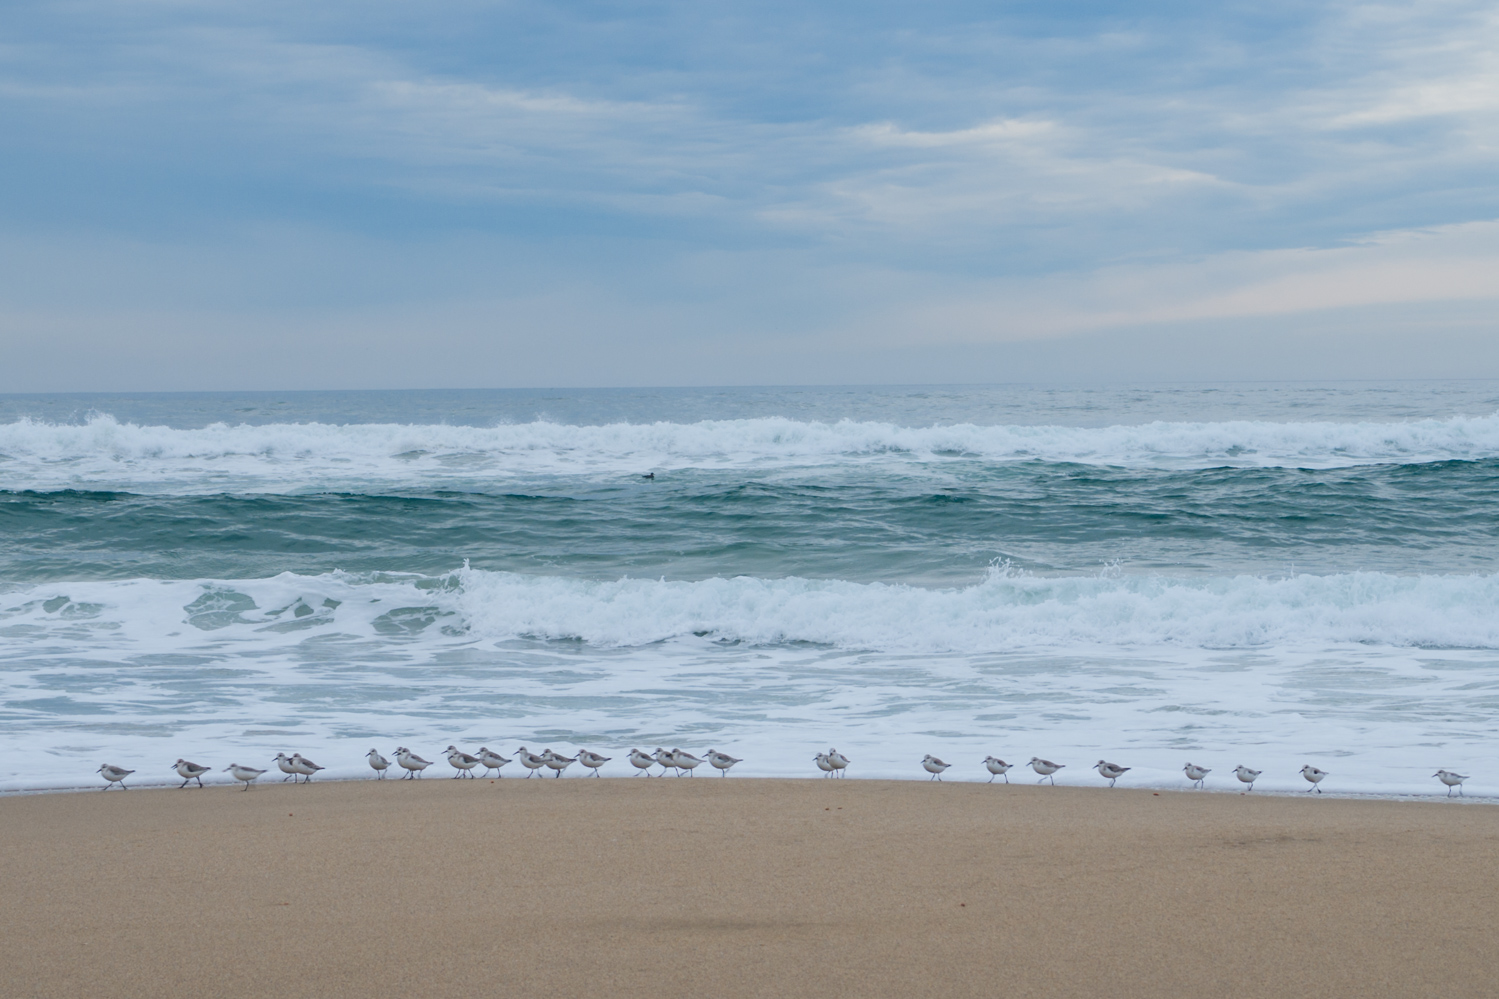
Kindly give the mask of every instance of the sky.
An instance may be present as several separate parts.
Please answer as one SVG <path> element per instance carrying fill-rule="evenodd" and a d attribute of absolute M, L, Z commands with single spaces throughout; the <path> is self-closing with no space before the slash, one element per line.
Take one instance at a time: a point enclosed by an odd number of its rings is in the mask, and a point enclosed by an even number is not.
<path fill-rule="evenodd" d="M 1499 377 L 1499 7 L 1457 0 L 1374 3 L 981 2 L 445 2 L 306 0 L 10 0 L 0 29 L 0 392 L 1441 377 Z"/>

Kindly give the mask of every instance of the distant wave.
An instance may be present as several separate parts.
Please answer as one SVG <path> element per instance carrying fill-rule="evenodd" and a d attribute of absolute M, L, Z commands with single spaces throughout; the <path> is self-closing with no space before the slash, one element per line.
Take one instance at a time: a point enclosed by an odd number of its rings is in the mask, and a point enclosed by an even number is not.
<path fill-rule="evenodd" d="M 112 488 L 194 492 L 357 488 L 371 482 L 389 487 L 456 485 L 499 478 L 544 475 L 604 475 L 692 469 L 785 469 L 881 463 L 912 466 L 970 461 L 1001 462 L 1039 461 L 1161 468 L 1246 467 L 1323 467 L 1484 459 L 1499 456 L 1498 415 L 1385 423 L 1277 422 L 1156 423 L 1098 428 L 957 425 L 937 427 L 903 427 L 881 422 L 804 422 L 781 418 L 589 426 L 537 422 L 489 427 L 379 424 L 212 425 L 196 429 L 141 426 L 99 414 L 80 424 L 57 424 L 25 419 L 0 425 L 0 484 L 12 489 Z"/>
<path fill-rule="evenodd" d="M 265 580 L 73 582 L 15 589 L 0 595 L 0 631 L 18 648 L 38 641 L 47 645 L 193 647 L 207 641 L 277 645 L 320 635 L 403 641 L 573 640 L 599 647 L 635 647 L 675 639 L 769 645 L 812 643 L 846 649 L 901 653 L 998 652 L 1094 647 L 1256 649 L 1359 643 L 1381 646 L 1499 649 L 1499 575 L 1404 576 L 1367 572 L 1275 579 L 1252 576 L 1183 579 L 1151 576 L 1039 577 L 998 570 L 976 586 L 948 589 L 801 579 L 720 578 L 689 582 L 636 579 L 594 581 L 464 569 L 442 577 L 285 574 Z"/>

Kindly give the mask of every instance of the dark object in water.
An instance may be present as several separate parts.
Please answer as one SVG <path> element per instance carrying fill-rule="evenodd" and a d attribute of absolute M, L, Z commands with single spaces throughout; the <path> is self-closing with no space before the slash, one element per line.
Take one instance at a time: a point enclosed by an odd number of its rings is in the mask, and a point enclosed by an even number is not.
<path fill-rule="evenodd" d="M 642 476 L 645 479 L 654 480 L 655 476 L 653 471 L 652 473 L 647 473 Z"/>

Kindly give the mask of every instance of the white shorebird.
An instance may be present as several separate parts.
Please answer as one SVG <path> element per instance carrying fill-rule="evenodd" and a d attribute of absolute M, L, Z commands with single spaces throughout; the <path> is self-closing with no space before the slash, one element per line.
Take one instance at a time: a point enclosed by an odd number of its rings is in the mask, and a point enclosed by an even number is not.
<path fill-rule="evenodd" d="M 1132 768 L 1128 767 L 1122 767 L 1116 764 L 1101 760 L 1092 767 L 1098 770 L 1101 776 L 1110 781 L 1109 787 L 1113 787 L 1118 778 Z"/>
<path fill-rule="evenodd" d="M 251 783 L 263 774 L 265 770 L 248 767 L 237 764 L 232 764 L 224 769 L 236 780 L 244 783 L 244 790 L 249 790 Z"/>
<path fill-rule="evenodd" d="M 693 776 L 693 770 L 704 762 L 701 758 L 675 747 L 671 752 L 674 764 L 678 769 L 679 777 L 682 770 L 686 770 L 689 776 Z"/>
<path fill-rule="evenodd" d="M 588 750 L 581 750 L 577 758 L 579 763 L 592 771 L 593 776 L 599 777 L 599 768 L 612 759 Z"/>
<path fill-rule="evenodd" d="M 309 782 L 315 773 L 325 768 L 317 765 L 311 761 L 303 757 L 299 753 L 293 755 L 292 759 L 296 772 L 304 777 L 303 783 Z"/>
<path fill-rule="evenodd" d="M 660 747 L 658 747 L 653 756 L 657 764 L 663 767 L 663 777 L 667 770 L 676 769 L 676 764 L 672 753 Z"/>
<path fill-rule="evenodd" d="M 1033 757 L 1028 764 L 1033 770 L 1041 776 L 1039 783 L 1050 778 L 1054 786 L 1054 774 L 1066 766 L 1044 759 Z"/>
<path fill-rule="evenodd" d="M 466 777 L 473 778 L 472 769 L 481 763 L 479 758 L 462 752 L 451 744 L 446 751 L 448 761 L 458 772 L 454 775 L 456 779 Z"/>
<path fill-rule="evenodd" d="M 108 764 L 104 764 L 96 771 L 106 779 L 106 786 L 100 790 L 108 790 L 112 784 L 119 783 L 122 789 L 127 789 L 123 782 L 126 777 L 136 771 Z"/>
<path fill-rule="evenodd" d="M 1241 764 L 1236 767 L 1234 771 L 1235 775 L 1240 781 L 1249 785 L 1249 790 L 1252 791 L 1253 785 L 1262 772 L 1258 770 L 1254 770 Z"/>
<path fill-rule="evenodd" d="M 275 760 L 279 769 L 288 776 L 283 778 L 283 782 L 289 779 L 296 783 L 299 774 L 292 757 L 288 757 L 283 753 L 278 753 Z"/>
<path fill-rule="evenodd" d="M 573 763 L 577 762 L 576 758 L 569 758 L 554 752 L 548 748 L 542 754 L 546 766 L 554 770 L 554 776 L 560 779 L 564 770 Z"/>
<path fill-rule="evenodd" d="M 829 750 L 828 756 L 828 760 L 834 771 L 836 777 L 841 778 L 845 777 L 845 772 L 851 761 L 846 757 L 834 748 Z"/>
<path fill-rule="evenodd" d="M 201 779 L 202 775 L 208 773 L 211 768 L 202 766 L 179 758 L 173 766 L 178 775 L 184 778 L 183 784 L 178 789 L 184 788 L 195 779 L 200 787 L 204 786 Z"/>
<path fill-rule="evenodd" d="M 547 765 L 544 756 L 531 753 L 523 746 L 518 748 L 515 758 L 528 770 L 527 779 L 534 775 L 536 771 Z"/>
<path fill-rule="evenodd" d="M 398 764 L 409 772 L 402 779 L 419 778 L 423 770 L 433 764 L 416 755 L 405 747 L 398 747 L 396 754 Z"/>
<path fill-rule="evenodd" d="M 819 769 L 824 772 L 825 777 L 833 777 L 834 769 L 829 759 L 829 755 L 825 753 L 819 753 L 813 758 Z"/>
<path fill-rule="evenodd" d="M 1004 775 L 1006 783 L 1009 783 L 1007 775 L 1007 771 L 1014 766 L 998 758 L 991 755 L 986 757 L 983 762 L 986 768 L 992 775 L 988 782 L 992 783 L 994 777 Z"/>
<path fill-rule="evenodd" d="M 654 757 L 641 751 L 637 748 L 631 748 L 628 759 L 631 764 L 639 770 L 643 771 L 648 778 L 651 776 L 649 769 L 657 763 Z"/>
<path fill-rule="evenodd" d="M 923 757 L 922 764 L 923 768 L 932 775 L 931 780 L 941 781 L 941 773 L 951 765 L 930 754 L 928 754 Z"/>
<path fill-rule="evenodd" d="M 1451 797 L 1453 787 L 1457 788 L 1459 796 L 1464 796 L 1461 785 L 1469 776 L 1461 775 L 1451 771 L 1441 769 L 1433 775 L 1448 787 L 1447 797 Z"/>
<path fill-rule="evenodd" d="M 1300 774 L 1309 782 L 1314 786 L 1308 789 L 1308 793 L 1314 790 L 1318 793 L 1322 793 L 1319 784 L 1329 773 L 1321 770 L 1308 764 L 1303 767 Z"/>
<path fill-rule="evenodd" d="M 727 776 L 727 771 L 733 766 L 742 760 L 710 748 L 706 756 L 707 760 L 712 766 L 720 771 L 721 776 Z"/>
<path fill-rule="evenodd" d="M 478 753 L 481 764 L 486 768 L 486 777 L 489 770 L 494 770 L 497 777 L 503 776 L 498 771 L 504 766 L 513 761 L 485 747 L 481 747 Z"/>
<path fill-rule="evenodd" d="M 1202 787 L 1206 776 L 1211 772 L 1211 768 L 1205 768 L 1189 762 L 1183 767 L 1183 772 L 1195 786 Z"/>
<path fill-rule="evenodd" d="M 376 749 L 372 748 L 367 755 L 367 760 L 371 768 L 375 770 L 378 779 L 385 779 L 386 772 L 390 765 L 390 761 L 380 755 Z"/>

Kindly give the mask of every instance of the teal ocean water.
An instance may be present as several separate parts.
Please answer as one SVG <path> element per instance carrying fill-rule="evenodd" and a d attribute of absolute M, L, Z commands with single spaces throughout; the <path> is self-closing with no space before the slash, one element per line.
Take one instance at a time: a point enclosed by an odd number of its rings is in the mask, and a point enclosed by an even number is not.
<path fill-rule="evenodd" d="M 1499 791 L 1492 747 L 1499 720 L 1499 384 L 1467 382 L 1181 386 L 1079 389 L 1016 387 L 419 392 L 0 397 L 0 789 L 83 785 L 105 759 L 164 782 L 176 757 L 264 765 L 277 751 L 300 751 L 340 774 L 358 774 L 367 748 L 544 745 L 560 749 L 718 748 L 746 758 L 737 773 L 817 775 L 810 756 L 835 744 L 855 760 L 852 776 L 916 776 L 928 751 L 956 764 L 948 777 L 988 778 L 976 762 L 988 754 L 1067 761 L 1062 780 L 1098 782 L 1087 767 L 1102 756 L 1133 767 L 1129 780 L 1172 787 L 1189 757 L 1223 776 L 1238 762 L 1266 771 L 1264 787 L 1292 789 L 1306 761 L 1330 771 L 1328 790 L 1432 792 L 1436 767 L 1474 772 L 1473 792 Z"/>

